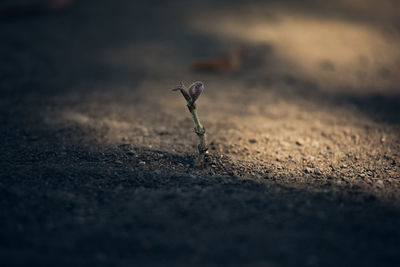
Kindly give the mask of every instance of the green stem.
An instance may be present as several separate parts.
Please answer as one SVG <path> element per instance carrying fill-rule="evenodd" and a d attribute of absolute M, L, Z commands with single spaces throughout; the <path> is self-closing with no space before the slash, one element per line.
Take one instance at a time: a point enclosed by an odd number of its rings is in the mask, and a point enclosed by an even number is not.
<path fill-rule="evenodd" d="M 197 114 L 197 109 L 196 105 L 192 100 L 188 93 L 187 93 L 183 84 L 179 87 L 172 90 L 175 91 L 179 90 L 182 94 L 187 102 L 187 106 L 192 116 L 194 124 L 194 130 L 197 135 L 199 139 L 199 143 L 198 148 L 199 154 L 198 163 L 201 164 L 204 160 L 204 155 L 207 153 L 208 149 L 207 144 L 206 133 L 205 129 L 200 122 L 200 121 Z"/>
<path fill-rule="evenodd" d="M 194 124 L 194 130 L 197 135 L 199 139 L 199 143 L 198 147 L 199 153 L 199 160 L 203 162 L 204 156 L 207 152 L 208 148 L 207 145 L 206 132 L 199 119 L 197 113 L 197 108 L 195 104 L 193 103 L 188 103 L 187 106 L 192 115 Z"/>

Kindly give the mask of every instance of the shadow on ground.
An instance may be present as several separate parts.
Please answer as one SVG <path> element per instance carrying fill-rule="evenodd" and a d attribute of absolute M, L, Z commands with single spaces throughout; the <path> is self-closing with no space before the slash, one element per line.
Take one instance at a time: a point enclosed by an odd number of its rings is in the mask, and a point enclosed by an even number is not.
<path fill-rule="evenodd" d="M 40 159 L 40 166 L 34 163 L 29 164 L 31 172 L 6 170 L 11 176 L 3 177 L 0 185 L 1 195 L 1 258 L 4 265 L 58 264 L 62 266 L 79 265 L 160 265 L 186 266 L 188 262 L 196 266 L 236 266 L 251 265 L 307 266 L 320 265 L 335 266 L 345 259 L 347 264 L 369 266 L 383 265 L 394 266 L 397 261 L 397 242 L 399 238 L 397 226 L 400 222 L 399 210 L 382 203 L 372 196 L 347 190 L 334 191 L 329 188 L 309 191 L 282 185 L 273 181 L 188 174 L 184 172 L 165 171 L 162 166 L 148 170 L 130 166 L 136 166 L 134 161 L 126 161 L 121 154 L 114 158 L 125 163 L 108 162 L 113 154 L 109 151 L 94 153 L 75 147 L 53 159 L 59 164 Z M 140 148 L 134 150 L 140 158 L 163 155 L 174 165 L 184 164 L 188 158 Z"/>

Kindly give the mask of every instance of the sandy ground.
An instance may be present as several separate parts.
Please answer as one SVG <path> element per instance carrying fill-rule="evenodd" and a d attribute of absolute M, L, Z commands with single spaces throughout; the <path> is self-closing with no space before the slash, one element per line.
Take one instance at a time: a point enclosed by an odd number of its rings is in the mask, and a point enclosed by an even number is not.
<path fill-rule="evenodd" d="M 81 1 L 63 12 L 1 19 L 0 70 L 0 132 L 2 152 L 0 156 L 0 265 L 5 266 L 366 266 L 399 266 L 400 234 L 400 30 L 395 0 L 384 2 L 378 6 L 372 1 L 341 1 L 329 5 L 320 1 L 249 2 L 209 3 L 141 1 L 114 1 Z M 197 80 L 205 82 L 205 91 L 198 101 L 199 115 L 207 130 L 210 152 L 203 167 L 194 166 L 197 142 L 191 119 L 181 95 L 170 91 L 182 80 L 188 84 Z M 217 73 L 196 73 L 189 70 L 190 63 L 226 52 L 235 47 L 243 47 L 247 52 L 242 66 L 238 71 Z"/>

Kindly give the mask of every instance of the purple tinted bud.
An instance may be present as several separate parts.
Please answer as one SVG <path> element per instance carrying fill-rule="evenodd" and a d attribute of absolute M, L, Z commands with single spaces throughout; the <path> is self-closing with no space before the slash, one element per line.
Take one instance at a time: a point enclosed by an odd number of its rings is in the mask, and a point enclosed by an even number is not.
<path fill-rule="evenodd" d="M 204 89 L 204 86 L 202 82 L 196 81 L 198 82 L 194 82 L 189 88 L 189 94 L 192 99 L 193 103 L 196 101 Z"/>

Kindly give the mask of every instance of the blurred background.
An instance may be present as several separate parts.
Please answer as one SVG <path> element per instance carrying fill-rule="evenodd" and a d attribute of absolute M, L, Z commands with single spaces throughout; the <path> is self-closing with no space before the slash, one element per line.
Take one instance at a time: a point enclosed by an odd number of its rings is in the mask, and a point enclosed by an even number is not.
<path fill-rule="evenodd" d="M 316 84 L 323 90 L 333 90 L 365 92 L 395 92 L 399 74 L 399 35 L 398 2 L 389 0 L 379 3 L 372 1 L 343 0 L 330 3 L 315 0 L 303 1 L 226 1 L 215 3 L 189 1 L 155 2 L 101 2 L 72 0 L 22 1 L 2 1 L 0 10 L 4 40 L 2 50 L 6 60 L 13 61 L 8 68 L 17 68 L 26 75 L 32 75 L 33 70 L 39 67 L 32 64 L 53 64 L 52 73 L 48 73 L 45 80 L 54 79 L 59 76 L 74 77 L 80 66 L 92 76 L 103 71 L 109 76 L 124 73 L 150 72 L 154 75 L 159 72 L 181 71 L 180 76 L 192 64 L 202 60 L 237 52 L 241 68 L 226 69 L 261 75 L 275 80 L 280 79 L 288 81 L 300 80 Z M 48 31 L 52 31 L 44 40 L 42 35 Z M 11 58 L 14 53 L 19 53 L 18 58 Z M 80 64 L 70 63 L 79 58 Z M 7 84 L 7 77 L 1 80 Z"/>

